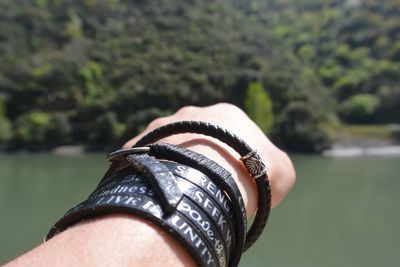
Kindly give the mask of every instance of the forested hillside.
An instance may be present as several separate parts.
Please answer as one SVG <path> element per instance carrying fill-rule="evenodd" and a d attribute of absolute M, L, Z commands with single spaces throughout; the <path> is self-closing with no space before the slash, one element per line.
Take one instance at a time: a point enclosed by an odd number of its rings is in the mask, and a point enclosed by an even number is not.
<path fill-rule="evenodd" d="M 144 125 L 155 117 L 169 114 L 185 104 L 204 105 L 226 100 L 244 108 L 274 140 L 290 150 L 310 152 L 318 151 L 330 145 L 324 126 L 337 119 L 350 123 L 378 123 L 400 122 L 400 2 L 395 0 L 374 1 L 370 0 L 303 0 L 299 1 L 279 0 L 150 1 L 94 0 L 0 0 L 0 146 L 4 149 L 46 149 L 65 144 L 83 144 L 99 149 L 114 146 L 141 130 Z"/>

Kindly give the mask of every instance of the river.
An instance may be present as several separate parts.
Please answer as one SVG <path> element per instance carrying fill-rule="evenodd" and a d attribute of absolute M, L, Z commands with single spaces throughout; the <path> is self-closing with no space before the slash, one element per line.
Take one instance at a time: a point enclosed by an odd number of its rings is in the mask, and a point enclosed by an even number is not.
<path fill-rule="evenodd" d="M 365 156 L 346 158 L 294 155 L 293 159 L 296 166 L 298 177 L 297 184 L 284 202 L 277 208 L 273 210 L 270 222 L 262 238 L 243 256 L 240 267 L 294 267 L 383 266 L 399 266 L 400 258 L 400 157 Z M 57 156 L 49 154 L 27 154 L 25 155 L 0 155 L 0 206 L 1 216 L 0 239 L 0 265 L 22 253 L 42 241 L 45 234 L 54 221 L 73 205 L 84 199 L 105 171 L 107 164 L 102 154 L 88 154 L 76 156 Z"/>

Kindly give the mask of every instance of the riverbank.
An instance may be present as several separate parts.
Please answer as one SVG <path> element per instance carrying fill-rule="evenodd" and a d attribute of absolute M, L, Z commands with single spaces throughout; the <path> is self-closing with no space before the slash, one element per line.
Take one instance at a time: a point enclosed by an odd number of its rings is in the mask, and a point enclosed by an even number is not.
<path fill-rule="evenodd" d="M 330 127 L 330 132 L 332 136 L 333 143 L 330 149 L 323 151 L 323 156 L 342 157 L 350 157 L 370 155 L 373 156 L 400 156 L 400 142 L 395 138 L 399 127 L 398 125 L 338 125 L 336 126 Z"/>
<path fill-rule="evenodd" d="M 326 127 L 332 141 L 330 149 L 322 151 L 321 155 L 335 157 L 351 157 L 367 155 L 384 156 L 400 156 L 400 125 L 351 125 L 337 124 Z M 38 147 L 35 149 L 29 148 L 21 149 L 7 149 L 3 152 L 20 153 L 33 153 L 50 151 L 53 155 L 70 156 L 93 152 L 107 153 L 119 148 L 117 145 L 104 147 L 99 147 L 87 146 L 80 144 L 71 144 L 54 147 Z M 287 152 L 296 153 L 292 151 Z"/>

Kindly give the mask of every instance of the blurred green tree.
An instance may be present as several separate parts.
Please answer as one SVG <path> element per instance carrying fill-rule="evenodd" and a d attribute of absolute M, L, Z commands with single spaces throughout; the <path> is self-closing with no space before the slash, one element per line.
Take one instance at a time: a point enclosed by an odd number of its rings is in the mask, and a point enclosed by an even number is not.
<path fill-rule="evenodd" d="M 378 108 L 379 104 L 379 98 L 373 95 L 367 94 L 356 94 L 345 101 L 340 105 L 339 110 L 339 114 L 344 121 L 351 123 L 364 123 L 373 122 L 375 114 Z"/>
<path fill-rule="evenodd" d="M 12 131 L 11 124 L 8 118 L 6 117 L 5 112 L 5 105 L 4 101 L 2 97 L 0 97 L 0 148 L 8 141 L 11 139 L 12 135 Z"/>
<path fill-rule="evenodd" d="M 245 102 L 245 108 L 246 112 L 253 121 L 261 128 L 264 133 L 268 133 L 273 126 L 274 122 L 273 105 L 269 95 L 260 82 L 253 82 L 248 85 L 247 92 Z"/>
<path fill-rule="evenodd" d="M 330 147 L 330 140 L 328 134 L 323 128 L 321 123 L 323 122 L 322 118 L 305 102 L 291 102 L 279 116 L 277 120 L 277 129 L 273 136 L 275 140 L 287 149 L 292 150 L 309 153 L 312 152 L 320 152 Z"/>

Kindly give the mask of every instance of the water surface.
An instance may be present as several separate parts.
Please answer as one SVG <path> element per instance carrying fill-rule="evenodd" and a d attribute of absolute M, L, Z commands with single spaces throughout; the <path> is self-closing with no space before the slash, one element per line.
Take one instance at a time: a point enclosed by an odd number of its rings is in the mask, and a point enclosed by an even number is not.
<path fill-rule="evenodd" d="M 400 261 L 400 207 L 400 157 L 371 157 L 333 158 L 314 156 L 293 156 L 298 174 L 297 184 L 286 200 L 277 208 L 273 210 L 269 226 L 262 238 L 244 255 L 240 267 L 272 266 L 276 267 L 349 266 L 398 266 Z M 56 156 L 48 154 L 37 154 L 33 155 L 0 155 L 0 204 L 1 218 L 0 237 L 0 264 L 4 263 L 36 245 L 42 241 L 49 228 L 66 210 L 85 198 L 101 177 L 107 167 L 107 163 L 103 155 L 93 154 L 74 156 Z"/>

